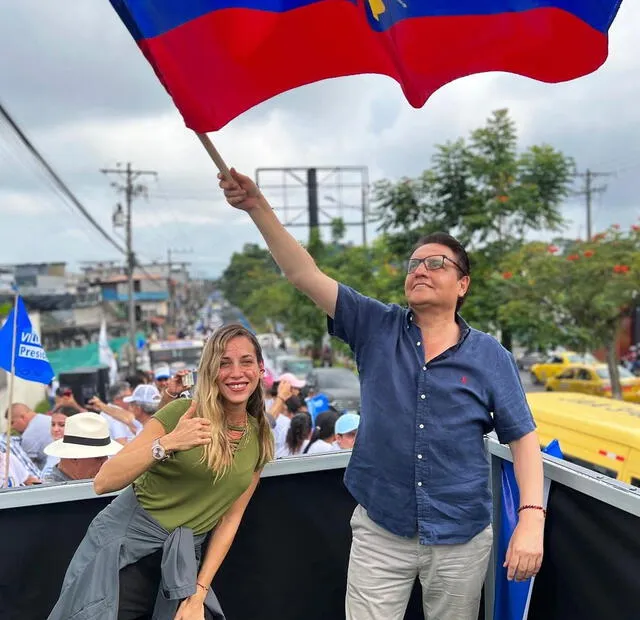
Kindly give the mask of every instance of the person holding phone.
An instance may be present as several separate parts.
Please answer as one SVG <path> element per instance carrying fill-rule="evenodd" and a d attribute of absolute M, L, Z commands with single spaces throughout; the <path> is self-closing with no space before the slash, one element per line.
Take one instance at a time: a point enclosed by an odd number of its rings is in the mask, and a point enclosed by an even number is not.
<path fill-rule="evenodd" d="M 178 371 L 167 379 L 161 392 L 160 408 L 173 401 L 183 396 L 188 396 L 195 385 L 195 378 L 197 375 L 191 371 L 184 369 Z"/>
<path fill-rule="evenodd" d="M 224 617 L 210 584 L 230 548 L 245 510 L 257 486 L 262 468 L 274 455 L 273 435 L 266 421 L 261 379 L 263 362 L 260 346 L 252 333 L 240 325 L 228 325 L 215 332 L 204 348 L 198 371 L 199 377 L 195 399 L 177 399 L 161 409 L 147 422 L 138 436 L 103 466 L 93 482 L 97 494 L 126 489 L 94 519 L 73 558 L 66 574 L 59 599 L 48 620 L 67 620 L 72 617 L 111 618 L 117 616 L 119 620 L 136 620 L 153 616 L 160 620 L 210 620 Z M 202 543 L 211 531 L 206 549 Z"/>

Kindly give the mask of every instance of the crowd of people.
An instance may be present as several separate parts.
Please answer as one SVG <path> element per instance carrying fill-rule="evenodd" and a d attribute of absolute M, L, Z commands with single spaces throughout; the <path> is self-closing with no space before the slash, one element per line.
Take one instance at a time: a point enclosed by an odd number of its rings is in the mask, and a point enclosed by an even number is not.
<path fill-rule="evenodd" d="M 297 376 L 284 374 L 273 384 L 265 383 L 266 363 L 256 336 L 238 324 L 222 327 L 206 342 L 193 395 L 183 399 L 183 376 L 155 376 L 153 384 L 141 377 L 111 387 L 108 404 L 93 398 L 88 404 L 95 412 L 63 413 L 76 404 L 63 388 L 57 413 L 42 417 L 21 404 L 12 411 L 13 426 L 22 436 L 21 450 L 33 466 L 73 480 L 83 458 L 99 469 L 93 483 L 96 494 L 124 491 L 95 517 L 67 569 L 60 596 L 48 620 L 112 613 L 113 600 L 118 600 L 118 619 L 217 620 L 225 618 L 210 585 L 231 546 L 266 463 L 276 458 L 320 454 L 353 447 L 343 482 L 358 504 L 351 518 L 352 540 L 347 574 L 345 620 L 402 619 L 417 577 L 421 583 L 424 614 L 438 620 L 476 620 L 493 544 L 489 467 L 483 436 L 492 431 L 511 449 L 520 503 L 502 566 L 508 580 L 527 581 L 539 572 L 543 557 L 545 517 L 542 457 L 533 419 L 513 356 L 493 337 L 469 326 L 459 314 L 471 283 L 471 265 L 465 248 L 447 233 L 434 233 L 419 240 L 409 256 L 404 286 L 407 307 L 368 298 L 321 271 L 310 254 L 289 234 L 253 180 L 233 170 L 219 181 L 229 204 L 250 214 L 284 276 L 328 316 L 328 332 L 348 344 L 358 364 L 363 422 L 355 413 L 335 411 Z"/>
<path fill-rule="evenodd" d="M 11 487 L 91 479 L 95 477 L 103 463 L 135 438 L 159 409 L 179 396 L 190 396 L 182 384 L 183 370 L 172 376 L 164 369 L 153 374 L 140 371 L 109 386 L 106 403 L 96 395 L 81 406 L 70 387 L 60 385 L 52 395 L 49 413 L 37 413 L 22 403 L 14 403 L 11 409 L 12 429 L 17 433 L 12 437 L 8 480 Z M 358 414 L 338 412 L 326 404 L 326 410 L 318 407 L 304 381 L 289 372 L 274 381 L 262 379 L 267 417 L 274 434 L 276 458 L 309 455 L 352 449 L 359 424 Z M 6 439 L 3 434 L 0 438 L 0 481 L 5 479 Z"/>

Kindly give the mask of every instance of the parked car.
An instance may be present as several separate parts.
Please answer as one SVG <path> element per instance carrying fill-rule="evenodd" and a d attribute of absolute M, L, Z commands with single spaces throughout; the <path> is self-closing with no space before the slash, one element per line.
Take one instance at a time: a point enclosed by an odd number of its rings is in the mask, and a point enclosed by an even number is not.
<path fill-rule="evenodd" d="M 275 358 L 274 363 L 276 374 L 277 377 L 285 373 L 291 373 L 300 378 L 304 377 L 313 370 L 313 361 L 311 358 L 286 355 L 280 355 Z"/>
<path fill-rule="evenodd" d="M 575 392 L 612 398 L 612 389 L 609 370 L 605 364 L 595 365 L 573 364 L 568 366 L 561 372 L 548 380 L 546 384 L 546 391 Z M 640 404 L 640 378 L 635 376 L 626 368 L 618 366 L 623 400 Z"/>
<path fill-rule="evenodd" d="M 547 355 L 536 351 L 527 351 L 524 353 L 515 360 L 519 369 L 525 371 L 530 370 L 533 365 L 541 363 L 546 359 Z"/>
<path fill-rule="evenodd" d="M 551 354 L 544 362 L 531 366 L 531 370 L 532 379 L 535 384 L 545 384 L 547 380 L 562 372 L 568 365 L 575 364 L 597 365 L 601 363 L 591 354 L 581 354 L 571 351 L 564 351 Z"/>
<path fill-rule="evenodd" d="M 360 408 L 360 383 L 356 374 L 347 368 L 334 367 L 316 368 L 306 375 L 307 387 L 317 393 L 321 393 L 327 396 L 332 407 L 339 411 L 359 412 Z"/>

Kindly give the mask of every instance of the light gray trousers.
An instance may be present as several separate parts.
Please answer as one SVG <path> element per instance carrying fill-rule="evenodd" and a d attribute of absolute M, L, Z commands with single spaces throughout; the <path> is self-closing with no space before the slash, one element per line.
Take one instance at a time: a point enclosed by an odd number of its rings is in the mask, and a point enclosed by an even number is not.
<path fill-rule="evenodd" d="M 409 539 L 397 536 L 380 527 L 369 518 L 364 508 L 358 505 L 351 519 L 353 536 L 348 573 L 346 604 L 346 620 L 403 620 L 416 577 L 420 578 L 423 594 L 423 607 L 426 620 L 477 620 L 482 586 L 486 575 L 493 539 L 491 525 L 465 544 L 424 546 L 420 544 L 417 537 Z"/>

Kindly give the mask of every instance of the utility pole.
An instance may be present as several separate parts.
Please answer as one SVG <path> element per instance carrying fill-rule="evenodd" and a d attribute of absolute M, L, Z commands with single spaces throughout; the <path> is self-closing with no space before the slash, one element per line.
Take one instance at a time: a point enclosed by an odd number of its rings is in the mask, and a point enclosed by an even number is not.
<path fill-rule="evenodd" d="M 125 230 L 126 254 L 127 254 L 126 267 L 128 290 L 128 325 L 129 347 L 129 369 L 132 373 L 136 367 L 136 323 L 134 285 L 134 273 L 136 262 L 135 254 L 133 250 L 132 229 L 132 205 L 135 198 L 147 195 L 147 186 L 136 181 L 142 176 L 152 176 L 157 177 L 157 172 L 149 170 L 133 170 L 129 161 L 124 170 L 118 162 L 115 169 L 100 169 L 104 175 L 118 175 L 120 182 L 111 182 L 112 187 L 125 195 L 125 213 L 122 212 L 122 206 L 118 204 L 113 215 L 113 227 L 123 226 Z"/>
<path fill-rule="evenodd" d="M 307 171 L 307 185 L 308 207 L 309 228 L 310 242 L 314 237 L 314 233 L 318 232 L 319 221 L 318 202 L 318 192 L 317 169 L 313 168 L 309 168 Z"/>
<path fill-rule="evenodd" d="M 168 312 L 168 321 L 169 325 L 176 327 L 175 323 L 177 318 L 176 316 L 175 297 L 175 287 L 173 284 L 171 276 L 173 265 L 172 259 L 174 254 L 189 254 L 193 253 L 193 249 L 184 250 L 168 248 L 167 251 L 167 267 L 168 271 L 167 278 L 167 287 L 169 295 Z"/>
<path fill-rule="evenodd" d="M 174 289 L 171 278 L 172 268 L 172 249 L 168 247 L 167 252 L 167 288 L 169 297 L 168 308 L 168 324 L 173 325 L 174 320 L 173 316 L 174 298 Z"/>
<path fill-rule="evenodd" d="M 601 194 L 605 192 L 607 188 L 607 185 L 593 186 L 594 179 L 602 177 L 612 176 L 613 173 L 605 172 L 594 172 L 588 169 L 583 173 L 575 173 L 575 177 L 580 177 L 585 179 L 584 189 L 574 194 L 580 196 L 584 195 L 586 199 L 586 228 L 587 240 L 591 239 L 593 235 L 592 224 L 592 198 L 594 194 Z"/>

